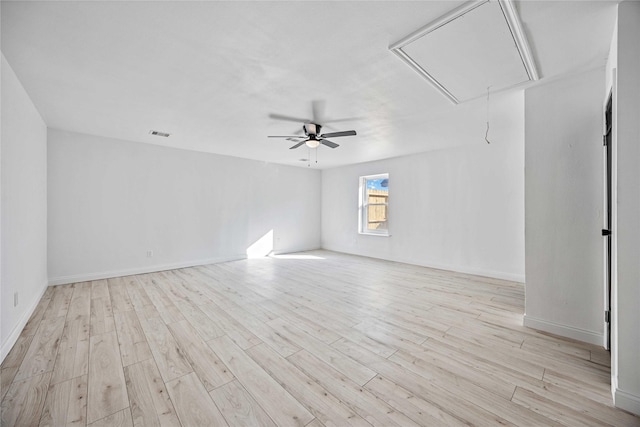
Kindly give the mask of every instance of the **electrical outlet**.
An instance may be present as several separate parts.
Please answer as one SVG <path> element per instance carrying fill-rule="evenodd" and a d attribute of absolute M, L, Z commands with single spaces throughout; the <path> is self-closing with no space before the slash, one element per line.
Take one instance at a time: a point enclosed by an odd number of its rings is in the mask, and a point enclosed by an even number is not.
<path fill-rule="evenodd" d="M 147 257 L 153 257 L 153 252 L 152 250 L 148 250 L 147 253 Z"/>
<path fill-rule="evenodd" d="M 19 294 L 20 293 L 16 292 L 14 294 L 14 307 L 18 306 L 19 302 Z"/>

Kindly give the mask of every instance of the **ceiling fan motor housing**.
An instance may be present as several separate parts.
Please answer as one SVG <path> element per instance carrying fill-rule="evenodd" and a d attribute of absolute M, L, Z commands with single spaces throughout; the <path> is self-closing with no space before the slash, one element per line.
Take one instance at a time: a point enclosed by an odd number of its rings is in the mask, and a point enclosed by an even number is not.
<path fill-rule="evenodd" d="M 307 136 L 315 136 L 320 134 L 321 130 L 321 125 L 320 125 L 313 123 L 305 123 L 303 126 L 304 131 Z"/>

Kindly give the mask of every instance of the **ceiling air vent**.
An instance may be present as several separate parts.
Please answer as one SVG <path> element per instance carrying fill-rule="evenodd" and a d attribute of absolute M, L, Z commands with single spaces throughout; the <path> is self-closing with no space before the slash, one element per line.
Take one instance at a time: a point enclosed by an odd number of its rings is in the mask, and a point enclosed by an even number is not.
<path fill-rule="evenodd" d="M 162 137 L 168 137 L 171 135 L 168 133 L 154 130 L 150 130 L 149 133 L 149 134 Z"/>

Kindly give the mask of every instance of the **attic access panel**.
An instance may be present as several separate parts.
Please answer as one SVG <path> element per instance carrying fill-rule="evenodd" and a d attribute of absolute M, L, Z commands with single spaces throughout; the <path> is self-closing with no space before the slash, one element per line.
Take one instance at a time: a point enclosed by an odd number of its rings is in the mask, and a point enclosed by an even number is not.
<path fill-rule="evenodd" d="M 512 4 L 506 0 L 494 1 L 484 0 L 469 2 L 418 30 L 391 46 L 390 50 L 399 57 L 413 69 L 424 77 L 454 103 L 459 103 L 485 95 L 490 86 L 492 91 L 507 88 L 528 81 L 538 79 L 529 47 Z"/>

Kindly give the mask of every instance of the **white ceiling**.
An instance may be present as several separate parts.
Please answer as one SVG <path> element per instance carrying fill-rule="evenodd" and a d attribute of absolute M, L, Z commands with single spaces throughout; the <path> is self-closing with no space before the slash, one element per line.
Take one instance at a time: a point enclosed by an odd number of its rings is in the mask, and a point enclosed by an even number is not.
<path fill-rule="evenodd" d="M 1 49 L 50 128 L 306 167 L 299 159 L 309 157 L 306 147 L 290 151 L 291 141 L 267 139 L 266 135 L 295 133 L 301 124 L 270 119 L 269 113 L 310 118 L 312 101 L 323 101 L 326 119 L 354 118 L 325 127 L 324 131 L 356 129 L 359 136 L 336 138 L 339 149 L 319 148 L 317 167 L 324 168 L 391 157 L 474 142 L 455 133 L 461 129 L 478 130 L 478 143 L 484 143 L 485 100 L 481 99 L 455 106 L 389 51 L 388 46 L 463 3 L 458 1 L 358 1 L 198 2 L 176 1 L 25 1 L 1 1 Z M 604 65 L 614 25 L 616 1 L 528 1 L 515 3 L 542 80 Z M 168 139 L 148 135 L 150 129 L 172 133 Z M 514 97 L 504 93 L 491 102 L 513 102 Z"/>

